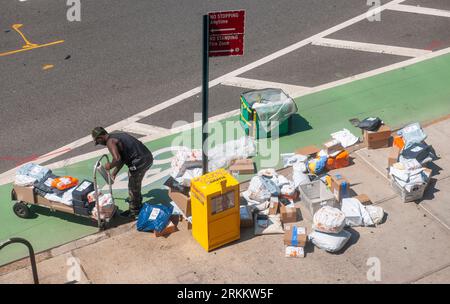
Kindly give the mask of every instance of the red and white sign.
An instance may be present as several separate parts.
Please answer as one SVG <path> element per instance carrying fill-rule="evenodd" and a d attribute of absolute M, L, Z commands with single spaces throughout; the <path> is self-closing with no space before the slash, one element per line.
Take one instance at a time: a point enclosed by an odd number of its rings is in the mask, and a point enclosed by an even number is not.
<path fill-rule="evenodd" d="M 235 11 L 213 12 L 209 13 L 209 57 L 224 56 L 238 56 L 243 55 L 244 48 L 245 10 L 241 10 L 239 11 Z"/>

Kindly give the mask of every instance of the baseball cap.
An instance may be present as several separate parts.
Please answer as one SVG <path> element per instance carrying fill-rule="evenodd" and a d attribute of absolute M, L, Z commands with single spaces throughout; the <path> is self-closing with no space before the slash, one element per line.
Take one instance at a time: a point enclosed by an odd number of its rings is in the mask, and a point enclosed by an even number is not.
<path fill-rule="evenodd" d="M 92 137 L 94 141 L 95 145 L 98 145 L 97 140 L 98 137 L 102 135 L 106 135 L 107 133 L 107 131 L 102 127 L 95 127 L 92 131 Z"/>

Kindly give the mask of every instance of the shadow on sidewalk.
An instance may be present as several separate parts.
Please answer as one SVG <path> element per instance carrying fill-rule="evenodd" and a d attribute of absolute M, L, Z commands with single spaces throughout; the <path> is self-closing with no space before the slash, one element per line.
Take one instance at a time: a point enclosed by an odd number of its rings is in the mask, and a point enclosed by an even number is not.
<path fill-rule="evenodd" d="M 311 130 L 312 128 L 309 122 L 303 117 L 297 113 L 292 116 L 290 124 L 290 129 L 288 134 L 291 135 L 300 132 L 308 130 Z"/>

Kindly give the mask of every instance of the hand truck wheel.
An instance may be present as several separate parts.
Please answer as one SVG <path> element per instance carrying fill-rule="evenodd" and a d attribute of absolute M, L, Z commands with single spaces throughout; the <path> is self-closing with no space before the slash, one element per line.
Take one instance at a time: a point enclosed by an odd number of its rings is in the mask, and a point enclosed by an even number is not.
<path fill-rule="evenodd" d="M 29 218 L 31 213 L 29 207 L 25 204 L 22 202 L 16 202 L 13 206 L 13 210 L 16 215 L 17 216 L 21 218 Z"/>

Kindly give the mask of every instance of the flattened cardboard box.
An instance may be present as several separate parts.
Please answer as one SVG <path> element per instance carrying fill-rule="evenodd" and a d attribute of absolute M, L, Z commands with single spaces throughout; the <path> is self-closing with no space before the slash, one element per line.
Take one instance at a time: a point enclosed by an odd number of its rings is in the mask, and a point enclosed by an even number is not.
<path fill-rule="evenodd" d="M 255 169 L 254 162 L 250 159 L 239 159 L 241 160 L 236 160 L 232 162 L 232 163 L 228 169 L 230 171 L 238 172 L 241 174 L 251 174 L 255 173 Z"/>
<path fill-rule="evenodd" d="M 284 223 L 290 223 L 297 222 L 297 212 L 298 208 L 296 207 L 287 207 L 282 204 L 280 205 L 281 221 Z"/>
<path fill-rule="evenodd" d="M 295 152 L 297 154 L 308 156 L 312 156 L 320 152 L 320 148 L 314 145 L 310 145 L 312 146 L 308 146 L 297 149 Z"/>
<path fill-rule="evenodd" d="M 297 225 L 291 225 L 285 225 L 284 230 L 285 228 L 284 239 L 284 245 L 288 246 L 303 247 L 306 245 L 307 239 L 306 227 L 302 227 Z M 297 228 L 297 240 L 298 244 L 293 244 L 292 239 L 293 241 L 293 227 L 296 226 Z"/>
<path fill-rule="evenodd" d="M 191 201 L 190 197 L 187 196 L 182 193 L 178 192 L 172 192 L 169 187 L 169 193 L 168 191 L 169 196 L 176 204 L 186 216 L 186 217 L 190 217 L 191 215 Z"/>

